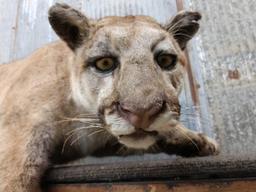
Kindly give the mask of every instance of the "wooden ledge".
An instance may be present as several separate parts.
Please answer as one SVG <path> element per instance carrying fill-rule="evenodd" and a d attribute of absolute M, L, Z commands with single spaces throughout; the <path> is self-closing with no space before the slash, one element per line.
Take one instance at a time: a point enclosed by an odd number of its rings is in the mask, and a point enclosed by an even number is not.
<path fill-rule="evenodd" d="M 171 182 L 159 183 L 125 183 L 111 184 L 107 183 L 101 184 L 83 184 L 59 185 L 55 185 L 49 188 L 46 192 L 107 192 L 163 192 L 256 192 L 256 180 L 244 180 L 242 181 L 213 181 L 189 182 L 175 183 Z"/>

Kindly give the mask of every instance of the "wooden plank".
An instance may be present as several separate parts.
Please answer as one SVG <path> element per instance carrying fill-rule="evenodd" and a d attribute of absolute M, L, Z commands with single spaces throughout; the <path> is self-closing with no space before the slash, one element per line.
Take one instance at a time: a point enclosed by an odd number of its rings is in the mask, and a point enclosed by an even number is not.
<path fill-rule="evenodd" d="M 56 166 L 49 170 L 44 181 L 50 183 L 59 184 L 63 183 L 100 182 L 146 181 L 155 180 L 179 180 L 202 179 L 230 178 L 251 177 L 256 177 L 256 165 L 255 158 L 246 157 L 239 159 L 231 157 L 205 157 L 203 158 L 178 158 L 170 160 L 147 161 L 147 160 L 142 161 L 136 160 L 138 161 L 124 162 L 120 161 L 113 164 L 113 163 L 100 164 L 99 161 L 89 165 L 85 165 L 81 163 L 77 164 L 76 163 Z"/>
<path fill-rule="evenodd" d="M 119 191 L 126 192 L 182 192 L 186 191 L 191 192 L 256 192 L 256 180 L 246 180 L 236 181 L 232 180 L 228 181 L 218 180 L 216 181 L 194 181 L 186 182 L 164 182 L 166 183 L 161 182 L 133 183 L 121 183 L 115 184 L 111 183 L 95 184 L 88 184 L 66 185 L 54 185 L 48 188 L 47 192 L 89 192 L 87 191 L 94 192 L 121 192 Z"/>

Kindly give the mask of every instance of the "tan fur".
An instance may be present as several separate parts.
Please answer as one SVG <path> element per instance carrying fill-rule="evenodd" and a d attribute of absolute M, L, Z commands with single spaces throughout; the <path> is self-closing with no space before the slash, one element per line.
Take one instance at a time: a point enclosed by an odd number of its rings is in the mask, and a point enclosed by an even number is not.
<path fill-rule="evenodd" d="M 185 44 L 179 36 L 178 44 L 171 32 L 176 33 L 179 28 L 173 24 L 165 29 L 148 16 L 109 17 L 96 21 L 89 20 L 76 10 L 62 4 L 57 4 L 49 11 L 49 19 L 55 31 L 67 44 L 60 42 L 56 42 L 39 49 L 30 56 L 26 58 L 13 63 L 0 66 L 0 188 L 0 192 L 41 192 L 40 181 L 43 174 L 50 164 L 56 162 L 62 162 L 82 156 L 109 150 L 105 145 L 115 140 L 134 151 L 139 150 L 152 152 L 150 147 L 158 143 L 166 153 L 175 153 L 183 155 L 204 155 L 217 154 L 217 145 L 206 137 L 188 130 L 181 125 L 178 120 L 180 106 L 178 100 L 185 63 L 185 59 L 181 49 L 179 43 Z M 116 104 L 124 101 L 132 110 L 149 114 L 150 106 L 154 106 L 164 99 L 167 104 L 167 111 L 158 115 L 156 119 L 145 127 L 144 136 L 132 136 L 137 133 L 137 128 L 120 116 L 116 109 Z M 93 57 L 102 56 L 112 54 L 118 57 L 119 65 L 113 73 L 104 75 L 97 72 L 86 62 Z M 156 50 L 165 49 L 178 56 L 178 62 L 176 68 L 170 71 L 164 71 L 156 64 L 152 52 Z M 183 18 L 186 22 L 194 20 L 195 12 Z M 181 146 L 183 151 L 169 150 L 174 146 Z M 192 145 L 188 143 L 187 136 L 193 140 Z M 150 135 L 154 132 L 159 132 L 157 137 Z M 143 127 L 148 122 L 142 122 Z M 193 26 L 198 24 L 190 22 Z M 118 150 L 113 153 L 118 155 Z M 193 36 L 196 31 L 191 34 L 187 34 Z"/>

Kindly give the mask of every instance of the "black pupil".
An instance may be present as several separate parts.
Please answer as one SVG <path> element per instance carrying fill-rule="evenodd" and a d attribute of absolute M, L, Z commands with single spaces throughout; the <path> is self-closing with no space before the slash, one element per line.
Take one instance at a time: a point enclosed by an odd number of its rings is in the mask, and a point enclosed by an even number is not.
<path fill-rule="evenodd" d="M 114 68 L 114 63 L 112 59 L 108 58 L 103 58 L 105 59 L 102 59 L 96 62 L 95 66 L 99 71 L 104 72 L 108 72 L 113 70 Z"/>
<path fill-rule="evenodd" d="M 161 58 L 161 63 L 164 65 L 169 65 L 170 63 L 170 59 L 165 56 Z"/>
<path fill-rule="evenodd" d="M 110 65 L 110 64 L 109 60 L 104 60 L 103 64 L 105 68 L 106 67 L 109 67 Z"/>
<path fill-rule="evenodd" d="M 160 55 L 158 58 L 158 63 L 160 66 L 161 67 L 165 69 L 169 69 L 169 70 L 173 68 L 175 66 L 176 62 L 176 57 L 172 55 Z"/>

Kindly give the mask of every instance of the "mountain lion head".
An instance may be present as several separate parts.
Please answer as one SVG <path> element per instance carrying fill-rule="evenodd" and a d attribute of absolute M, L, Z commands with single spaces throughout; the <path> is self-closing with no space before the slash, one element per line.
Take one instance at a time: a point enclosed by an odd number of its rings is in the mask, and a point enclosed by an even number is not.
<path fill-rule="evenodd" d="M 183 52 L 187 43 L 197 31 L 199 27 L 198 21 L 201 17 L 199 13 L 195 12 L 181 12 L 165 25 L 161 25 L 152 18 L 147 16 L 108 17 L 98 20 L 91 20 L 78 11 L 64 4 L 57 4 L 49 10 L 49 20 L 53 28 L 60 38 L 66 42 L 69 47 L 73 50 L 74 56 L 70 66 L 72 71 L 71 78 L 72 96 L 76 104 L 90 112 L 99 114 L 105 125 L 105 129 L 110 133 L 117 138 L 120 143 L 130 148 L 139 149 L 146 149 L 153 145 L 157 140 L 158 136 L 164 129 L 163 125 L 167 123 L 175 125 L 179 121 L 180 109 L 178 98 L 181 89 L 182 75 L 185 68 L 185 58 Z"/>

